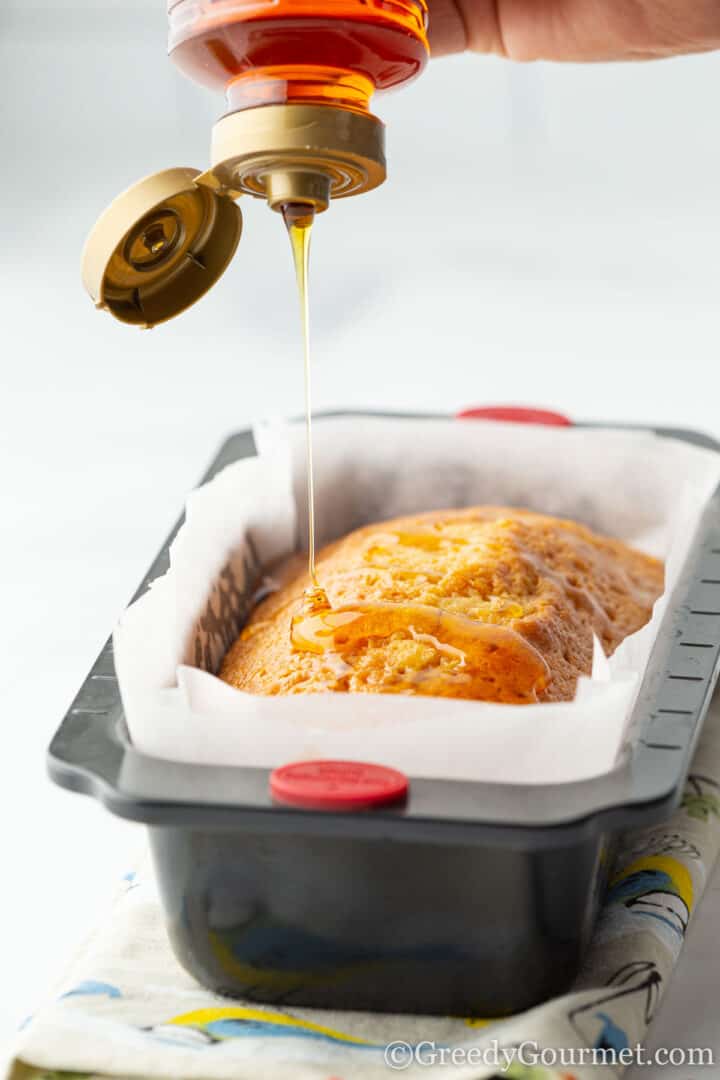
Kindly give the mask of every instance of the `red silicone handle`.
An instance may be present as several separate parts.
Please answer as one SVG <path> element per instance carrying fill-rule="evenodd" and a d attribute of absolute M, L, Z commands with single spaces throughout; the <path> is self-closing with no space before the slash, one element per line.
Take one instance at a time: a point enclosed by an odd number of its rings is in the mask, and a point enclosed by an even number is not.
<path fill-rule="evenodd" d="M 348 761 L 317 760 L 292 763 L 275 769 L 270 775 L 270 792 L 275 801 L 306 809 L 345 811 L 360 810 L 395 802 L 405 797 L 409 786 L 407 777 L 400 771 L 376 764 Z"/>
<path fill-rule="evenodd" d="M 464 409 L 456 414 L 457 419 L 480 419 L 554 426 L 572 426 L 572 421 L 564 415 L 554 411 L 516 406 L 504 405 L 506 406 L 494 406 L 476 407 Z"/>

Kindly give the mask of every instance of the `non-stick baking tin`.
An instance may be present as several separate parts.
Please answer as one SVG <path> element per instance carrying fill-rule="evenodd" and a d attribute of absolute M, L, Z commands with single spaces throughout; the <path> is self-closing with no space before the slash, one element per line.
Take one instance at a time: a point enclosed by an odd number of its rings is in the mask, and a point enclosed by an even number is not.
<path fill-rule="evenodd" d="M 618 833 L 668 818 L 678 804 L 693 750 L 711 699 L 720 661 L 720 491 L 711 499 L 658 634 L 633 715 L 639 738 L 624 762 L 608 775 L 572 784 L 529 786 L 413 778 L 404 804 L 351 813 L 290 808 L 271 801 L 267 769 L 185 765 L 140 754 L 129 742 L 113 663 L 112 642 L 108 640 L 49 747 L 49 771 L 59 785 L 97 798 L 115 814 L 147 825 L 170 940 L 181 963 L 202 983 L 220 993 L 267 1003 L 386 1011 L 494 1016 L 521 1010 L 567 988 L 578 971 L 601 901 Z M 251 432 L 240 432 L 223 443 L 204 480 L 232 462 L 255 453 Z M 695 432 L 662 428 L 657 433 L 718 450 L 716 442 Z M 136 594 L 168 568 L 168 549 L 178 522 Z"/>

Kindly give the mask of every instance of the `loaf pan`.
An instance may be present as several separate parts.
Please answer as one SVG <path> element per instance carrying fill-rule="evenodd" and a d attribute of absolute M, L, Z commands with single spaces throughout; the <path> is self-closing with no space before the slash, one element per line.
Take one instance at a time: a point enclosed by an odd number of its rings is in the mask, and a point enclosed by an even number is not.
<path fill-rule="evenodd" d="M 267 769 L 184 765 L 140 754 L 128 739 L 109 640 L 67 713 L 49 749 L 49 773 L 60 786 L 98 798 L 114 814 L 146 824 L 170 939 L 180 963 L 211 991 L 265 1003 L 416 1013 L 498 1016 L 522 1010 L 565 990 L 576 976 L 597 915 L 618 833 L 664 820 L 675 810 L 717 677 L 720 652 L 720 493 L 709 504 L 659 631 L 632 717 L 640 736 L 628 758 L 611 773 L 574 784 L 527 786 L 410 777 L 409 794 L 403 804 L 353 812 L 300 809 L 272 802 Z M 228 438 L 204 478 L 255 452 L 250 431 Z M 168 567 L 168 548 L 179 522 L 138 590 L 138 596 Z M 701 434 L 659 428 L 657 433 L 717 450 L 719 445 Z"/>

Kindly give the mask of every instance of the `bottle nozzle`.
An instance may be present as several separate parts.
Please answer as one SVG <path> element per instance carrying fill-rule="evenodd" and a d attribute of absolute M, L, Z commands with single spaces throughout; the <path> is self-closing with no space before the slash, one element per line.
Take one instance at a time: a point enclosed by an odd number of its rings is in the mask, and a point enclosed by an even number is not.
<path fill-rule="evenodd" d="M 317 214 L 327 209 L 330 198 L 331 179 L 329 175 L 321 171 L 308 170 L 296 167 L 281 167 L 269 171 L 265 179 L 265 188 L 268 204 L 274 210 L 283 212 L 286 206 L 303 206 L 311 209 Z"/>

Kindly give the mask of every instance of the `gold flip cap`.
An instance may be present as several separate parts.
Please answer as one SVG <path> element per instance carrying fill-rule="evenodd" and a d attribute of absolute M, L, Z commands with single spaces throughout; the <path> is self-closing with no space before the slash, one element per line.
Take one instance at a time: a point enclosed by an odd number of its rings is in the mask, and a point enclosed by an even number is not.
<path fill-rule="evenodd" d="M 148 328 L 174 317 L 200 299 L 222 275 L 234 255 L 242 233 L 242 214 L 231 195 L 194 182 L 201 172 L 190 168 L 172 168 L 145 178 L 129 188 L 111 203 L 97 221 L 86 242 L 82 257 L 82 277 L 84 285 L 98 307 L 107 310 L 120 321 Z"/>
<path fill-rule="evenodd" d="M 125 323 L 147 328 L 172 318 L 193 304 L 220 278 L 232 258 L 242 233 L 242 215 L 234 200 L 243 194 L 265 199 L 275 211 L 290 203 L 303 203 L 321 213 L 331 200 L 370 191 L 385 180 L 384 129 L 378 118 L 329 105 L 275 104 L 245 110 L 224 116 L 213 128 L 212 167 L 204 173 L 188 168 L 173 168 L 148 177 L 126 190 L 101 214 L 86 243 L 82 259 L 82 279 L 95 304 Z"/>

